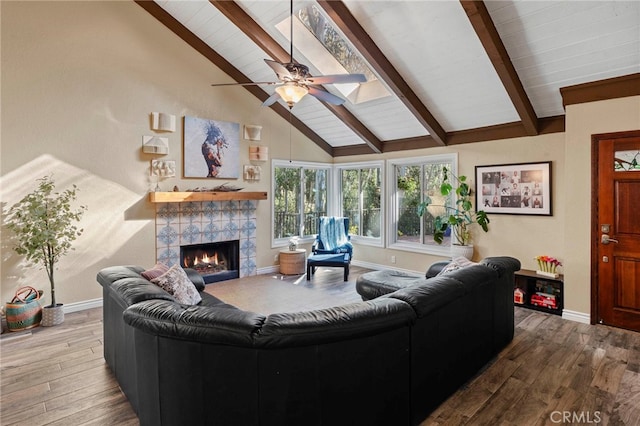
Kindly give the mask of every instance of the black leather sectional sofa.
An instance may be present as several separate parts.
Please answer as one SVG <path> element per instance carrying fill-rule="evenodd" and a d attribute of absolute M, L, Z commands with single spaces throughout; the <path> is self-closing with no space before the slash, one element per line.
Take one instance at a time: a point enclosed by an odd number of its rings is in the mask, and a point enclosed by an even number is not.
<path fill-rule="evenodd" d="M 415 283 L 371 300 L 321 310 L 263 315 L 238 309 L 206 293 L 201 293 L 203 301 L 195 306 L 180 305 L 170 295 L 141 276 L 142 268 L 133 266 L 115 266 L 101 270 L 96 278 L 103 287 L 105 358 L 143 425 L 415 425 L 498 353 L 513 338 L 513 272 L 521 268 L 518 260 L 507 257 L 486 258 L 480 264 L 429 279 L 416 278 Z M 189 273 L 195 285 L 203 291 L 204 285 L 197 275 Z"/>

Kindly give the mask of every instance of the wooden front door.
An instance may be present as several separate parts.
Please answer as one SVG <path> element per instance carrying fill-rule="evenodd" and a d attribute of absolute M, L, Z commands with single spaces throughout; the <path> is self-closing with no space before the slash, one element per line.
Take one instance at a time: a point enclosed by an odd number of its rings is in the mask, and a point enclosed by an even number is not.
<path fill-rule="evenodd" d="M 625 132 L 592 136 L 593 174 L 592 242 L 592 318 L 600 323 L 617 327 L 640 331 L 640 131 Z"/>

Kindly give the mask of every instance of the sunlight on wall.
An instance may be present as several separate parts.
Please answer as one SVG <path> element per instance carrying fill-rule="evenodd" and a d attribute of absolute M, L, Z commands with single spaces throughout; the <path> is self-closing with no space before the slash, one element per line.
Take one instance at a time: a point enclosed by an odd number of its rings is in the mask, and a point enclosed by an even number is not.
<path fill-rule="evenodd" d="M 23 257 L 18 255 L 12 250 L 11 241 L 12 234 L 4 226 L 4 219 L 9 208 L 37 186 L 36 180 L 47 175 L 51 175 L 56 185 L 56 191 L 62 191 L 75 183 L 79 188 L 77 203 L 88 207 L 77 227 L 85 230 L 73 244 L 74 249 L 59 262 L 59 266 L 55 273 L 57 296 L 60 302 L 67 302 L 60 297 L 64 292 L 64 282 L 87 282 L 85 274 L 91 277 L 91 285 L 95 285 L 95 272 L 102 267 L 96 267 L 115 253 L 144 227 L 149 223 L 148 217 L 141 220 L 131 220 L 125 217 L 125 211 L 140 201 L 141 196 L 123 187 L 84 170 L 63 162 L 50 155 L 44 154 L 0 178 L 0 198 L 2 205 L 3 220 L 2 239 L 2 266 L 0 272 L 2 278 L 0 282 L 2 302 L 9 301 L 18 287 L 28 285 L 45 290 L 45 297 L 49 298 L 48 292 L 49 286 L 44 269 L 27 266 Z"/>

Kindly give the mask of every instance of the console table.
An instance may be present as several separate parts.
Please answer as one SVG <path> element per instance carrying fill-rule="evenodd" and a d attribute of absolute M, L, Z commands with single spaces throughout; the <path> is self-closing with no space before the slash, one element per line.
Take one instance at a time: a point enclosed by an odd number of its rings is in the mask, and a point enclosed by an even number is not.
<path fill-rule="evenodd" d="M 300 275 L 305 273 L 306 253 L 306 249 L 298 249 L 294 250 L 284 249 L 279 252 L 280 273 L 284 275 Z"/>

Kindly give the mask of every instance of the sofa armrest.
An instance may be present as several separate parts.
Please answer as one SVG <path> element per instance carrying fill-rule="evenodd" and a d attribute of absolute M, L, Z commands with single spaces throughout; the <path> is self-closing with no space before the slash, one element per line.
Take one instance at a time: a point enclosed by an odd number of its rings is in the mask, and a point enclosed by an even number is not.
<path fill-rule="evenodd" d="M 184 270 L 190 280 L 191 280 L 198 291 L 199 292 L 201 292 L 205 290 L 205 283 L 203 278 L 195 269 L 189 268 L 184 268 Z"/>

